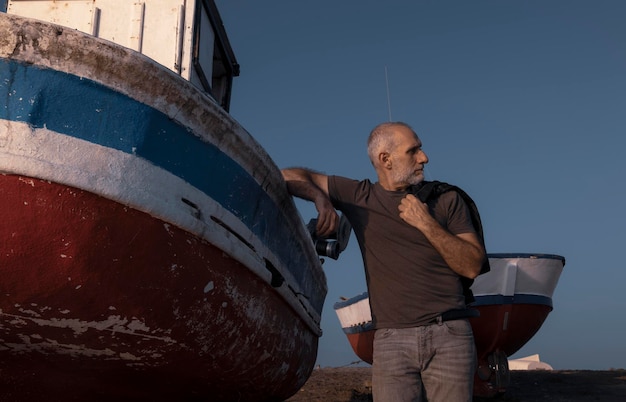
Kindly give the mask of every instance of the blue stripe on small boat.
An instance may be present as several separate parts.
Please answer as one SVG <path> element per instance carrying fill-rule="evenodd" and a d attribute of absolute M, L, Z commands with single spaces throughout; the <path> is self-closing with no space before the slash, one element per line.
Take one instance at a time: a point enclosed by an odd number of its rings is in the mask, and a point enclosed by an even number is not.
<path fill-rule="evenodd" d="M 553 306 L 551 298 L 539 295 L 523 294 L 517 294 L 513 296 L 493 295 L 475 296 L 475 302 L 470 305 L 474 307 L 494 305 L 521 304 L 528 304 L 543 305 L 552 308 Z M 371 321 L 365 323 L 343 328 L 343 332 L 346 334 L 353 334 L 365 332 L 373 329 L 373 325 Z M 368 293 L 366 292 L 362 294 L 345 301 L 334 303 L 334 309 L 336 310 L 353 304 L 368 297 Z"/>
<path fill-rule="evenodd" d="M 365 292 L 359 295 L 343 301 L 337 302 L 334 305 L 334 309 L 337 310 L 342 308 L 356 303 L 369 297 L 369 296 L 368 292 Z"/>
<path fill-rule="evenodd" d="M 527 294 L 515 294 L 514 296 L 492 295 L 488 295 L 474 296 L 476 301 L 470 305 L 473 306 L 502 305 L 507 304 L 533 304 L 544 305 L 553 308 L 552 298 L 546 296 Z"/>
<path fill-rule="evenodd" d="M 563 256 L 552 254 L 542 254 L 520 253 L 496 253 L 492 254 L 487 254 L 488 259 L 505 259 L 518 258 L 541 259 L 553 259 L 560 260 L 565 265 L 565 259 Z"/>
<path fill-rule="evenodd" d="M 205 142 L 185 128 L 157 110 L 93 81 L 50 69 L 45 69 L 0 58 L 0 92 L 4 98 L 0 110 L 0 119 L 24 122 L 35 128 L 43 128 L 141 157 L 181 178 L 206 194 L 236 216 L 278 256 L 289 267 L 292 274 L 315 309 L 320 313 L 325 295 L 312 288 L 316 282 L 307 277 L 307 264 L 302 253 L 290 251 L 300 249 L 298 243 L 282 224 L 284 219 L 280 210 L 250 174 L 216 146 Z M 248 202 L 255 198 L 258 203 Z"/>
<path fill-rule="evenodd" d="M 353 326 L 345 328 L 343 328 L 343 332 L 346 334 L 354 334 L 366 332 L 374 329 L 373 323 L 371 321 L 366 323 Z"/>

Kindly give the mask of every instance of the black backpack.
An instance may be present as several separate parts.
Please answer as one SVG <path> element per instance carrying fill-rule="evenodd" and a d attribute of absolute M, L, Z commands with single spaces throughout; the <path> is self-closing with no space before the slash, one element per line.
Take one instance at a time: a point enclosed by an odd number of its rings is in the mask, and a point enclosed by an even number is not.
<path fill-rule="evenodd" d="M 456 191 L 462 198 L 469 208 L 473 226 L 484 249 L 485 248 L 483 229 L 477 206 L 469 195 L 464 191 L 458 187 L 444 182 L 436 181 L 425 181 L 414 187 L 412 193 L 421 201 L 425 203 L 427 200 L 435 198 L 448 191 Z M 474 280 L 461 276 L 461 280 L 466 303 L 468 305 L 474 302 L 473 294 L 470 288 Z M 490 267 L 488 258 L 486 258 L 481 268 L 480 275 L 490 271 Z"/>

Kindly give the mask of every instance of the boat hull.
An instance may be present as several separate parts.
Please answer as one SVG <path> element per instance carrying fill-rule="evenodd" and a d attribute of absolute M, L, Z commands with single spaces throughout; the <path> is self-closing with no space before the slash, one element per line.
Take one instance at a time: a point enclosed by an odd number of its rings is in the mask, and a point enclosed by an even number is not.
<path fill-rule="evenodd" d="M 497 349 L 503 351 L 507 356 L 511 356 L 524 346 L 539 330 L 552 309 L 550 305 L 525 303 L 515 304 L 507 304 L 474 306 L 480 313 L 479 317 L 470 318 L 476 342 L 479 359 L 486 357 L 487 352 Z"/>
<path fill-rule="evenodd" d="M 509 381 L 508 357 L 513 355 L 529 341 L 538 331 L 549 314 L 552 310 L 552 306 L 541 302 L 535 303 L 522 303 L 517 304 L 509 303 L 480 305 L 475 307 L 481 315 L 470 319 L 477 349 L 478 364 L 474 384 L 474 395 L 489 397 L 505 391 Z"/>
<path fill-rule="evenodd" d="M 489 354 L 496 350 L 500 350 L 510 357 L 515 353 L 533 337 L 540 328 L 550 312 L 552 311 L 552 307 L 541 304 L 504 304 L 500 305 L 489 305 L 475 306 L 474 308 L 479 311 L 480 316 L 470 318 L 477 348 L 477 355 L 480 360 L 486 361 Z M 371 364 L 373 360 L 373 342 L 374 330 L 369 327 L 352 328 L 346 335 L 351 346 L 357 356 L 365 362 Z"/>
<path fill-rule="evenodd" d="M 81 190 L 39 180 L 11 175 L 0 175 L 0 222 L 2 264 L 0 268 L 0 374 L 3 392 L 20 400 L 40 399 L 44 392 L 78 400 L 93 395 L 168 400 L 194 397 L 218 400 L 263 400 L 281 400 L 296 392 L 309 375 L 317 353 L 317 338 L 301 320 L 284 320 L 295 314 L 270 286 L 215 246 L 149 215 Z"/>
<path fill-rule="evenodd" d="M 326 284 L 325 277 L 308 232 L 284 184 L 280 171 L 256 141 L 211 98 L 177 75 L 134 51 L 61 26 L 0 13 L 0 146 L 0 234 L 4 240 L 0 248 L 0 400 L 86 400 L 95 395 L 104 399 L 179 400 L 284 400 L 298 390 L 308 378 L 315 363 Z"/>
<path fill-rule="evenodd" d="M 474 283 L 472 287 L 476 299 L 471 307 L 479 312 L 480 316 L 470 318 L 477 350 L 477 368 L 474 383 L 474 396 L 490 397 L 504 391 L 509 381 L 509 375 L 507 358 L 516 352 L 536 334 L 552 309 L 552 296 L 565 262 L 563 257 L 551 255 L 509 254 L 489 254 L 491 272 L 481 275 Z M 349 300 L 335 304 L 336 311 L 348 340 L 355 354 L 366 363 L 373 364 L 373 343 L 375 330 L 372 325 L 368 294 L 364 293 Z"/>

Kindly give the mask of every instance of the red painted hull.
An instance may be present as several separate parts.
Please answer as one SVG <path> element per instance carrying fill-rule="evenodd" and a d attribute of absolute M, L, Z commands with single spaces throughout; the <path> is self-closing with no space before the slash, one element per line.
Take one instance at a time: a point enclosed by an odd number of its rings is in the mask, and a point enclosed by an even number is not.
<path fill-rule="evenodd" d="M 346 334 L 349 342 L 353 350 L 358 357 L 363 361 L 367 363 L 372 364 L 373 360 L 373 346 L 374 336 L 375 330 L 371 330 L 362 332 Z"/>
<path fill-rule="evenodd" d="M 0 174 L 0 259 L 0 400 L 83 400 L 123 398 L 138 400 L 284 400 L 298 390 L 310 375 L 317 352 L 317 337 L 273 289 L 244 266 L 207 242 L 147 214 L 84 191 L 44 181 Z"/>
<path fill-rule="evenodd" d="M 506 363 L 506 357 L 510 356 L 516 352 L 534 336 L 541 326 L 552 309 L 550 306 L 538 304 L 502 304 L 498 305 L 484 305 L 473 307 L 481 312 L 479 317 L 469 319 L 472 325 L 477 351 L 478 365 L 474 383 L 474 396 L 490 397 L 504 391 L 508 383 L 508 367 Z M 374 330 L 346 334 L 349 342 L 356 355 L 362 360 L 370 364 L 373 362 L 373 350 Z M 498 370 L 494 370 L 494 365 L 506 365 Z"/>
<path fill-rule="evenodd" d="M 514 354 L 532 338 L 540 328 L 548 315 L 552 310 L 551 306 L 540 304 L 501 304 L 497 305 L 484 305 L 474 307 L 480 311 L 480 317 L 470 319 L 477 348 L 478 365 L 474 383 L 474 396 L 491 397 L 506 390 L 509 383 L 508 357 Z"/>
<path fill-rule="evenodd" d="M 486 305 L 474 307 L 480 311 L 480 317 L 470 319 L 474 334 L 479 360 L 486 358 L 488 354 L 496 350 L 500 350 L 509 356 L 514 354 L 536 334 L 551 311 L 553 307 L 537 304 L 505 304 L 501 305 Z"/>
<path fill-rule="evenodd" d="M 552 308 L 544 305 L 520 304 L 504 304 L 502 305 L 488 305 L 473 307 L 480 311 L 480 317 L 470 319 L 474 334 L 477 350 L 478 360 L 486 359 L 489 354 L 497 350 L 503 351 L 508 357 L 516 352 L 533 337 L 542 325 Z M 351 346 L 357 356 L 362 360 L 371 364 L 373 360 L 373 338 L 374 330 L 362 332 L 346 334 Z"/>

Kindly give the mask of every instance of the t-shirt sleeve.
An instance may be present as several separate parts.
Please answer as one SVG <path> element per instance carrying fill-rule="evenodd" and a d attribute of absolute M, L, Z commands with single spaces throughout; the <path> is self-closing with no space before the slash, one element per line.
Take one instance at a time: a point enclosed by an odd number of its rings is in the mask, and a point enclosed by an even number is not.
<path fill-rule="evenodd" d="M 334 207 L 339 210 L 344 210 L 347 205 L 355 205 L 363 195 L 367 193 L 366 188 L 369 184 L 368 180 L 363 181 L 359 181 L 339 176 L 328 176 L 328 187 L 329 197 Z"/>
<path fill-rule="evenodd" d="M 440 197 L 441 201 L 438 205 L 446 208 L 445 214 L 447 215 L 448 219 L 447 224 L 447 228 L 449 232 L 455 235 L 466 233 L 477 233 L 472 223 L 470 210 L 466 203 L 456 191 L 450 191 L 445 193 Z"/>

